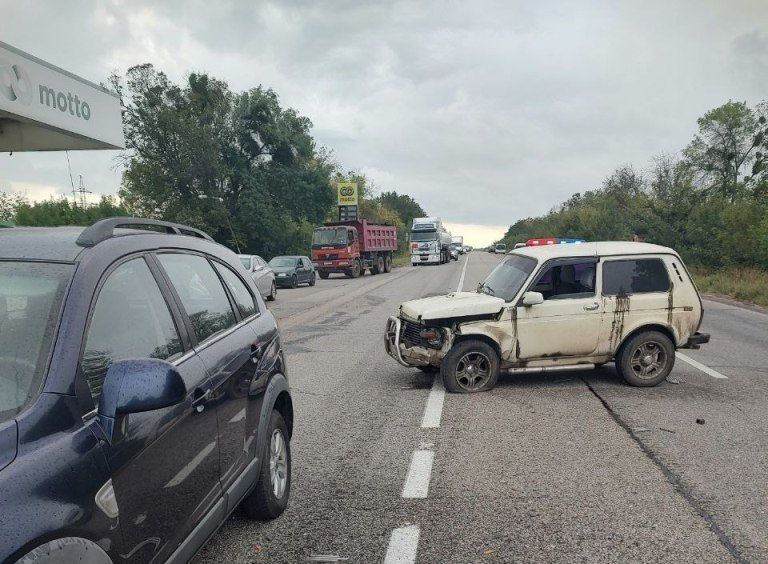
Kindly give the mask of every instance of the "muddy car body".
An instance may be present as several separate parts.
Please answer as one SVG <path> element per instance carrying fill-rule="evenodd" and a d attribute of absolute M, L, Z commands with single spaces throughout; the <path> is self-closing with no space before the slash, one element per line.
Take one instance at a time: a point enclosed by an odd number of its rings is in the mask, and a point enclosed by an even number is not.
<path fill-rule="evenodd" d="M 460 392 L 481 391 L 494 387 L 500 369 L 516 372 L 533 372 L 587 369 L 615 360 L 617 369 L 629 384 L 644 386 L 657 385 L 673 369 L 675 348 L 695 348 L 709 340 L 709 335 L 698 333 L 703 313 L 701 298 L 679 255 L 671 249 L 645 243 L 605 242 L 518 248 L 507 255 L 475 292 L 461 292 L 406 302 L 400 306 L 399 315 L 388 320 L 385 338 L 386 351 L 402 364 L 430 371 L 440 370 L 447 389 Z"/>

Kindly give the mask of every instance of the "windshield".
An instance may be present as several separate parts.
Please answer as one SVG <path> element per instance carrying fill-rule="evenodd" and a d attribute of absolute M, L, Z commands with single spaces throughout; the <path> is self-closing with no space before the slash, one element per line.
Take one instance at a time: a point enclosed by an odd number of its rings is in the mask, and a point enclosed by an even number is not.
<path fill-rule="evenodd" d="M 269 267 L 292 267 L 297 265 L 297 261 L 298 259 L 290 257 L 275 257 L 269 261 Z"/>
<path fill-rule="evenodd" d="M 437 231 L 415 231 L 411 233 L 411 241 L 417 242 L 428 241 L 433 241 L 437 239 Z"/>
<path fill-rule="evenodd" d="M 13 417 L 37 393 L 48 356 L 54 331 L 65 289 L 73 271 L 73 265 L 8 261 L 0 263 L 0 422 Z"/>
<path fill-rule="evenodd" d="M 535 259 L 519 255 L 510 255 L 495 268 L 483 283 L 480 289 L 483 293 L 502 298 L 506 301 L 512 300 L 520 290 L 527 279 L 533 271 L 537 263 Z"/>
<path fill-rule="evenodd" d="M 346 245 L 348 241 L 346 228 L 337 228 L 335 229 L 318 229 L 314 231 L 312 244 L 315 246 L 340 245 Z"/>
<path fill-rule="evenodd" d="M 246 269 L 250 269 L 251 263 L 250 265 L 251 261 L 250 257 L 240 257 L 240 260 L 242 264 Z"/>

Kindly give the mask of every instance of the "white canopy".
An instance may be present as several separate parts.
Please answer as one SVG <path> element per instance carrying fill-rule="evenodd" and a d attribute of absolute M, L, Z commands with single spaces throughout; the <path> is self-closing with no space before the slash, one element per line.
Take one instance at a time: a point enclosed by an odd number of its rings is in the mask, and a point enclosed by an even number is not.
<path fill-rule="evenodd" d="M 120 105 L 117 94 L 23 52 L 0 41 L 0 152 L 94 149 L 124 149 L 124 140 Z"/>

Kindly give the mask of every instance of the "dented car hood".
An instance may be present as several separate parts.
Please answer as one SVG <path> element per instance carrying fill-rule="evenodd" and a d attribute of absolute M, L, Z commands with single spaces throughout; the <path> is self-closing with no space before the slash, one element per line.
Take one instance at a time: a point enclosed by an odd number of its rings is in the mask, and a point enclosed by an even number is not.
<path fill-rule="evenodd" d="M 402 314 L 414 320 L 428 320 L 493 314 L 499 312 L 505 304 L 504 299 L 475 292 L 457 292 L 442 296 L 437 296 L 404 302 L 400 307 Z"/>

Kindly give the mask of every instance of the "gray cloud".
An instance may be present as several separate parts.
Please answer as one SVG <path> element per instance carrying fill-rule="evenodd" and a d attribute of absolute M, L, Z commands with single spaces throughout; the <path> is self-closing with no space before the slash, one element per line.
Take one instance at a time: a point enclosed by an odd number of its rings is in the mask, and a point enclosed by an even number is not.
<path fill-rule="evenodd" d="M 572 193 L 596 187 L 615 167 L 630 161 L 642 169 L 655 153 L 681 150 L 695 132 L 695 120 L 707 110 L 732 98 L 755 103 L 767 97 L 768 40 L 760 31 L 768 21 L 762 0 L 733 2 L 647 2 L 635 5 L 600 2 L 359 2 L 202 2 L 84 2 L 21 4 L 0 0 L 0 31 L 6 41 L 92 80 L 103 80 L 111 70 L 149 61 L 178 81 L 191 71 L 207 71 L 239 90 L 262 84 L 275 88 L 284 102 L 313 119 L 317 141 L 331 148 L 343 167 L 366 170 L 381 187 L 411 193 L 429 210 L 454 222 L 497 225 L 545 211 Z M 69 183 L 63 155 L 0 155 L 0 181 L 38 183 L 66 189 Z M 83 173 L 91 189 L 115 193 L 120 179 L 112 155 L 91 152 L 71 155 L 74 173 Z"/>

